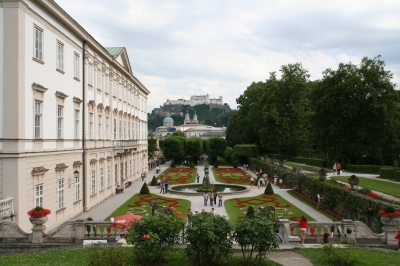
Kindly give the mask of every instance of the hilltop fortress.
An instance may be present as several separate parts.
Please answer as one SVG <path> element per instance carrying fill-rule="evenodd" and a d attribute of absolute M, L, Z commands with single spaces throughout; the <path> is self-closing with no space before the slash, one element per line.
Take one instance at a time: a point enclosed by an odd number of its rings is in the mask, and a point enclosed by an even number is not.
<path fill-rule="evenodd" d="M 182 108 L 188 105 L 193 107 L 194 106 L 204 104 L 209 105 L 210 111 L 214 108 L 218 108 L 222 109 L 226 111 L 231 111 L 229 105 L 223 102 L 223 96 L 216 98 L 211 99 L 209 95 L 195 95 L 190 97 L 190 100 L 181 99 L 175 100 L 171 100 L 167 99 L 167 100 L 164 104 L 159 107 L 161 108 L 154 108 L 153 113 L 162 116 L 166 116 L 168 113 L 172 115 L 174 114 L 183 116 Z"/>

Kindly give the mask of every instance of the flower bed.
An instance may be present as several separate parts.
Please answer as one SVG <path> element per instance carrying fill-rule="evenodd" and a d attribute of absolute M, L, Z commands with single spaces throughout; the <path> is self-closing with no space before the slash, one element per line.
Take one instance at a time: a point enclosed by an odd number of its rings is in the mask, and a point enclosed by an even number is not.
<path fill-rule="evenodd" d="M 215 174 L 215 178 L 219 181 L 223 183 L 236 184 L 250 184 L 250 181 L 251 175 L 247 173 L 241 169 L 237 168 L 213 168 L 213 170 Z"/>
<path fill-rule="evenodd" d="M 191 183 L 195 181 L 196 168 L 169 168 L 157 177 L 162 179 L 165 177 L 169 184 L 182 184 Z"/>

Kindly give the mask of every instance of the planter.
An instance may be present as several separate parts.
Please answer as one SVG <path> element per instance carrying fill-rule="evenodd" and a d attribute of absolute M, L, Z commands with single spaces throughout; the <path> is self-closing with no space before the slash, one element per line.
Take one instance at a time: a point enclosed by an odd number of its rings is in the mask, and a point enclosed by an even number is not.
<path fill-rule="evenodd" d="M 48 218 L 47 216 L 42 216 L 44 217 L 29 217 L 30 222 L 34 225 L 41 225 L 47 222 Z"/>
<path fill-rule="evenodd" d="M 358 184 L 350 183 L 350 189 L 353 190 L 357 190 L 358 188 Z"/>
<path fill-rule="evenodd" d="M 387 216 L 381 216 L 381 221 L 383 225 L 388 226 L 395 226 L 400 225 L 400 217 L 396 217 L 392 218 Z"/>
<path fill-rule="evenodd" d="M 319 173 L 319 180 L 321 181 L 325 181 L 327 177 L 327 174 L 325 173 Z"/>
<path fill-rule="evenodd" d="M 397 245 L 397 239 L 395 239 L 395 237 L 398 232 L 398 228 L 400 224 L 400 217 L 396 217 L 392 218 L 387 216 L 382 216 L 381 219 L 382 224 L 384 225 L 383 228 L 382 228 L 385 234 L 386 241 L 386 244 L 391 245 Z"/>

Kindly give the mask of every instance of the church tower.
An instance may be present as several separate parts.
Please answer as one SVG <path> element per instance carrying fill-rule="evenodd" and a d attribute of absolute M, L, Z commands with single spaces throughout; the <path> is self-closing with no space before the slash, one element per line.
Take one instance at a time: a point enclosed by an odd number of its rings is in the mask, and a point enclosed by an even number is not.
<path fill-rule="evenodd" d="M 190 116 L 189 118 L 188 108 L 187 111 L 185 115 L 184 124 L 186 124 L 190 122 Z"/>

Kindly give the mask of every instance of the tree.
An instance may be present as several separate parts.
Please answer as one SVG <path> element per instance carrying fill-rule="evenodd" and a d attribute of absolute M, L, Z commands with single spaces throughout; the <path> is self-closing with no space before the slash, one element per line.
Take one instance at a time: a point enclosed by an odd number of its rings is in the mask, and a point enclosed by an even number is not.
<path fill-rule="evenodd" d="M 177 159 L 177 160 L 181 159 L 184 155 L 185 154 L 184 149 L 184 141 L 182 137 L 169 137 L 163 141 L 163 155 L 168 159 Z"/>
<path fill-rule="evenodd" d="M 150 158 L 153 158 L 154 156 L 155 151 L 157 147 L 157 140 L 154 134 L 154 133 L 149 132 L 151 133 L 148 134 L 148 156 L 149 154 Z"/>
<path fill-rule="evenodd" d="M 399 131 L 398 108 L 399 98 L 394 89 L 395 85 L 392 81 L 393 74 L 385 69 L 385 64 L 379 56 L 372 59 L 365 57 L 358 66 L 351 63 L 340 63 L 337 70 L 327 69 L 323 72 L 323 79 L 313 91 L 312 96 L 314 114 L 312 118 L 316 140 L 321 149 L 328 152 L 331 158 L 337 158 L 351 163 L 366 164 L 391 164 L 399 152 Z"/>
<path fill-rule="evenodd" d="M 226 147 L 226 140 L 222 138 L 218 137 L 211 137 L 206 140 L 206 146 L 207 154 L 211 157 L 213 161 L 217 161 L 216 160 L 218 156 L 224 156 L 225 151 Z"/>
<path fill-rule="evenodd" d="M 236 226 L 234 235 L 235 239 L 238 243 L 241 248 L 244 264 L 242 265 L 261 265 L 261 261 L 269 249 L 279 247 L 274 230 L 273 225 L 267 218 L 263 217 L 259 217 L 255 218 L 245 218 L 238 221 Z M 253 262 L 253 254 L 256 255 Z"/>
<path fill-rule="evenodd" d="M 209 266 L 214 265 L 219 261 L 222 261 L 228 259 L 231 253 L 232 246 L 232 242 L 227 239 L 227 236 L 234 230 L 228 220 L 224 217 L 205 212 L 197 215 L 193 215 L 191 218 L 191 226 L 187 228 L 187 240 L 188 242 L 186 250 L 187 255 L 190 261 L 195 265 Z"/>
<path fill-rule="evenodd" d="M 201 138 L 197 137 L 192 137 L 194 138 L 190 138 L 186 139 L 186 146 L 185 148 L 186 156 L 192 156 L 192 157 L 196 162 L 201 155 L 202 155 L 203 149 L 203 141 Z"/>
<path fill-rule="evenodd" d="M 140 194 L 150 194 L 150 192 L 146 182 L 144 182 L 140 191 Z"/>
<path fill-rule="evenodd" d="M 185 137 L 183 132 L 180 130 L 176 130 L 178 131 L 173 132 L 172 136 Z"/>
<path fill-rule="evenodd" d="M 272 182 L 268 182 L 268 184 L 265 189 L 264 194 L 268 194 L 273 195 L 274 193 L 271 183 Z"/>
<path fill-rule="evenodd" d="M 308 70 L 304 69 L 300 63 L 283 65 L 280 70 L 281 74 L 281 80 L 277 79 L 275 72 L 270 73 L 270 76 L 266 83 L 266 90 L 264 90 L 260 101 L 262 108 L 258 110 L 262 123 L 257 131 L 260 136 L 260 140 L 263 145 L 275 151 L 288 155 L 295 155 L 307 151 L 310 147 L 309 141 L 310 135 L 309 122 L 309 118 L 311 114 L 310 104 L 308 98 L 310 93 L 310 89 L 308 85 L 309 77 Z"/>

